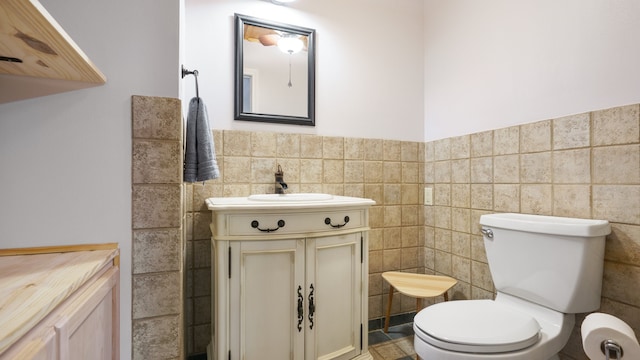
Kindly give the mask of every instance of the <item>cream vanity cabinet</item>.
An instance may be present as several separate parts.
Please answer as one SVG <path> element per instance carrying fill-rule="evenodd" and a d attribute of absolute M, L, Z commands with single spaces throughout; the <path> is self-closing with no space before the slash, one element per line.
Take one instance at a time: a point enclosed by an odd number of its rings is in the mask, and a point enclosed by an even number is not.
<path fill-rule="evenodd" d="M 368 199 L 334 196 L 324 200 L 303 201 L 274 196 L 265 200 L 252 200 L 248 198 L 207 198 L 208 208 L 213 211 L 212 232 L 212 260 L 214 299 L 212 303 L 212 342 L 209 349 L 210 358 L 218 360 L 298 359 L 373 359 L 367 350 L 368 254 L 368 209 L 374 202 Z"/>

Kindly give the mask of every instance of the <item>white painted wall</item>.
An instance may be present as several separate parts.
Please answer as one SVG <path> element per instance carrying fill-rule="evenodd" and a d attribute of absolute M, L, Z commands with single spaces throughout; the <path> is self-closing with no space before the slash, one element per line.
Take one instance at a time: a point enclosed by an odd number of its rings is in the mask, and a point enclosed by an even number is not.
<path fill-rule="evenodd" d="M 215 129 L 225 129 L 305 133 L 329 136 L 339 136 L 417 141 L 422 141 L 424 132 L 423 107 L 423 2 L 416 0 L 301 0 L 286 6 L 276 6 L 268 0 L 186 0 L 186 35 L 185 62 L 187 67 L 199 70 L 200 95 L 207 103 L 211 125 Z M 234 13 L 315 29 L 317 34 L 316 93 L 316 127 L 309 127 L 239 121 L 233 120 Z M 184 85 L 186 99 L 194 95 L 192 80 Z"/>
<path fill-rule="evenodd" d="M 178 97 L 179 77 L 178 46 L 179 2 L 172 0 L 105 0 L 40 0 L 43 5 L 107 77 L 109 81 L 104 86 L 0 105 L 0 248 L 119 242 L 121 251 L 121 359 L 130 359 L 131 353 L 131 94 Z"/>
<path fill-rule="evenodd" d="M 425 0 L 425 140 L 432 140 L 601 109 L 640 102 L 640 1 L 636 0 Z"/>

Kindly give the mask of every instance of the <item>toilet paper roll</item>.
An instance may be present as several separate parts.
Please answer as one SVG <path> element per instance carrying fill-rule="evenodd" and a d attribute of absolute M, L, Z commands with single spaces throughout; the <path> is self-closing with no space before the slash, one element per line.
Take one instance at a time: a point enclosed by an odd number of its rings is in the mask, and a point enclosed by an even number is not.
<path fill-rule="evenodd" d="M 615 342 L 622 348 L 623 354 L 622 359 L 629 360 L 636 359 L 640 359 L 640 346 L 633 330 L 628 324 L 618 318 L 608 314 L 600 313 L 592 313 L 586 317 L 582 324 L 581 329 L 583 348 L 587 356 L 592 360 L 598 360 L 605 359 L 605 355 L 602 350 L 601 345 L 605 340 L 611 340 Z"/>

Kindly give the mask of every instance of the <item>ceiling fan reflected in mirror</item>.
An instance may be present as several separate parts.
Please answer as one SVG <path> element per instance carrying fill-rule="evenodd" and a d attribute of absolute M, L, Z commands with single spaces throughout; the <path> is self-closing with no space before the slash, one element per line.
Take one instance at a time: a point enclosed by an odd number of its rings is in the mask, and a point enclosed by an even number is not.
<path fill-rule="evenodd" d="M 278 46 L 279 49 L 285 53 L 293 54 L 303 50 L 307 52 L 307 36 L 298 34 L 290 33 L 278 30 L 245 24 L 244 27 L 244 40 L 252 42 L 258 42 L 264 46 Z"/>

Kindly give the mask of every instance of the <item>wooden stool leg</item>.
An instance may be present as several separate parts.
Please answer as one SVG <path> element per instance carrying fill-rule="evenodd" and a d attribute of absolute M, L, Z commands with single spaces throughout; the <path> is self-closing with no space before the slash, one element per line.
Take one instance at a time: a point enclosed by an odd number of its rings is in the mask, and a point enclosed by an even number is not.
<path fill-rule="evenodd" d="M 422 308 L 422 298 L 416 298 L 416 315 Z"/>
<path fill-rule="evenodd" d="M 449 300 L 448 295 L 448 291 L 445 291 L 443 295 L 444 295 L 444 301 L 448 301 Z"/>
<path fill-rule="evenodd" d="M 386 333 L 388 333 L 388 329 L 390 320 L 390 316 L 392 305 L 393 293 L 394 289 L 392 285 L 390 285 L 388 300 L 387 312 L 386 313 L 384 331 Z"/>

